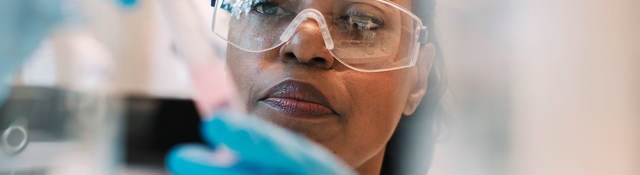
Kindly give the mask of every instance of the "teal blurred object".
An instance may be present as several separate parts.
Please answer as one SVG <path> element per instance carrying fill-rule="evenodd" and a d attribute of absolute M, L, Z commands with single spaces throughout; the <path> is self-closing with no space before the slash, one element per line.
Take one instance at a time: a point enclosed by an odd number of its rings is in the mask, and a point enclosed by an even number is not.
<path fill-rule="evenodd" d="M 312 142 L 302 137 L 277 126 L 254 117 L 235 116 L 223 113 L 219 113 L 210 119 L 203 122 L 202 129 L 204 140 L 210 145 L 185 145 L 177 147 L 170 152 L 167 159 L 167 166 L 173 175 L 227 174 L 231 175 L 258 174 L 277 175 L 281 174 L 328 175 L 350 175 L 355 174 L 350 168 L 328 151 Z"/>
<path fill-rule="evenodd" d="M 13 74 L 31 54 L 34 50 L 38 48 L 41 42 L 62 18 L 61 7 L 61 0 L 0 0 L 0 92 L 0 101 L 3 101 L 9 88 L 7 82 Z"/>
<path fill-rule="evenodd" d="M 127 8 L 134 7 L 138 4 L 138 0 L 119 0 L 117 1 L 121 4 L 120 5 Z"/>

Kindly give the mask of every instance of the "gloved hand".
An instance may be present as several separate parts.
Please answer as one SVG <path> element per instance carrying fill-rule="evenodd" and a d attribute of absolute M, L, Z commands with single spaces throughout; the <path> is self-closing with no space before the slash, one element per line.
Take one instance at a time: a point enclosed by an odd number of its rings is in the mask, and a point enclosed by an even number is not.
<path fill-rule="evenodd" d="M 55 25 L 62 17 L 60 4 L 60 0 L 0 0 L 0 102 L 4 100 L 8 86 L 6 82 L 11 74 L 15 72 L 37 47 L 38 48 L 41 42 L 48 34 Z"/>
<path fill-rule="evenodd" d="M 203 121 L 202 128 L 203 136 L 208 145 L 185 145 L 177 147 L 170 152 L 167 159 L 167 165 L 171 173 L 175 175 L 208 175 L 215 174 L 236 175 L 275 174 L 334 175 L 346 175 L 355 174 L 352 170 L 329 152 L 318 145 L 273 124 L 266 122 L 254 117 L 240 117 L 223 113 L 219 113 L 207 120 Z"/>

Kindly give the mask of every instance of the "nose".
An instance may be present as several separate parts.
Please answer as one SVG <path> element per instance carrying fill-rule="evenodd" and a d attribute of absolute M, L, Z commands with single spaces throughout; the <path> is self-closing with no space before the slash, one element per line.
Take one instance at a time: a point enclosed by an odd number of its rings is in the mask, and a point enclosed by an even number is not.
<path fill-rule="evenodd" d="M 332 69 L 334 65 L 335 59 L 328 49 L 326 48 L 322 34 L 316 22 L 312 20 L 308 20 L 299 25 L 295 34 L 280 49 L 279 55 L 283 62 L 288 63 L 295 63 L 302 64 L 321 69 Z"/>

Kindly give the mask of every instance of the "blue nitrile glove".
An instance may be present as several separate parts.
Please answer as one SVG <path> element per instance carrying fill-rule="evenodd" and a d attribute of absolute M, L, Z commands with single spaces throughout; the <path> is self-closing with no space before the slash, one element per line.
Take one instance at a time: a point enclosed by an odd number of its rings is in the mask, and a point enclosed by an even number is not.
<path fill-rule="evenodd" d="M 119 3 L 122 7 L 129 8 L 135 7 L 138 3 L 138 0 L 118 0 Z"/>
<path fill-rule="evenodd" d="M 209 175 L 213 174 L 240 175 L 270 174 L 277 175 L 350 175 L 355 173 L 332 154 L 320 146 L 302 137 L 277 126 L 254 117 L 244 117 L 232 116 L 226 113 L 219 113 L 210 119 L 203 121 L 202 128 L 204 139 L 209 145 L 184 145 L 173 149 L 168 155 L 167 164 L 169 171 L 174 175 Z"/>
<path fill-rule="evenodd" d="M 3 101 L 9 87 L 7 81 L 10 77 L 23 63 L 25 59 L 29 57 L 34 50 L 38 48 L 43 39 L 47 36 L 57 22 L 62 18 L 60 0 L 0 0 L 0 102 Z"/>

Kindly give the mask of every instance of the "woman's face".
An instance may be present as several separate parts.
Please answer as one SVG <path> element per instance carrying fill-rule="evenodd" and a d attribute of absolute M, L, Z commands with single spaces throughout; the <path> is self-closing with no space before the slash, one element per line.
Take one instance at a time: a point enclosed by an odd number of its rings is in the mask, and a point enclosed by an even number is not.
<path fill-rule="evenodd" d="M 251 53 L 229 46 L 227 53 L 227 63 L 247 111 L 253 114 L 303 135 L 325 146 L 353 167 L 359 167 L 376 157 L 381 159 L 385 147 L 402 115 L 412 114 L 426 90 L 426 78 L 433 52 L 431 45 L 423 46 L 418 65 L 410 68 L 384 72 L 368 73 L 352 70 L 336 60 L 326 48 L 317 24 L 311 20 L 301 24 L 294 36 L 284 45 L 269 51 L 258 53 Z M 332 3 L 332 1 L 318 0 L 317 2 L 309 1 L 309 6 L 319 3 Z M 403 5 L 408 9 L 407 2 L 395 2 Z"/>

